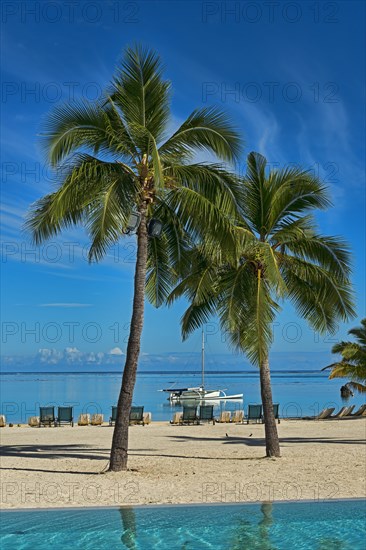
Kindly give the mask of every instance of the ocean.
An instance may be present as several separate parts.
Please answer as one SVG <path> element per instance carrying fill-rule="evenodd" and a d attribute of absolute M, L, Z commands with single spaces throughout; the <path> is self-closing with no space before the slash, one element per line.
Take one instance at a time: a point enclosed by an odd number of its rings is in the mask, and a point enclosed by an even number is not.
<path fill-rule="evenodd" d="M 39 415 L 39 407 L 50 405 L 60 406 L 73 405 L 75 418 L 81 413 L 104 413 L 104 420 L 108 420 L 111 413 L 111 407 L 117 403 L 121 382 L 121 371 L 101 371 L 94 372 L 1 372 L 0 377 L 0 386 L 1 414 L 6 414 L 6 422 L 19 423 L 26 423 L 29 416 Z M 300 371 L 278 370 L 272 373 L 273 401 L 280 404 L 280 415 L 284 418 L 316 415 L 325 407 L 335 407 L 337 411 L 341 406 L 354 404 L 356 408 L 365 401 L 365 397 L 358 394 L 348 400 L 341 399 L 340 390 L 343 380 L 328 380 L 328 373 L 317 370 Z M 199 386 L 201 379 L 200 371 L 186 371 L 183 378 L 182 372 L 162 370 L 148 371 L 141 370 L 138 374 L 133 402 L 134 405 L 143 405 L 146 412 L 151 411 L 153 420 L 168 421 L 172 418 L 174 412 L 181 410 L 181 405 L 172 405 L 168 400 L 168 394 L 158 391 L 164 388 Z M 223 389 L 228 394 L 244 393 L 243 402 L 232 401 L 214 403 L 217 415 L 222 410 L 247 409 L 248 403 L 260 403 L 259 376 L 257 369 L 253 368 L 242 372 L 234 371 L 219 372 L 209 371 L 205 373 L 206 389 Z"/>

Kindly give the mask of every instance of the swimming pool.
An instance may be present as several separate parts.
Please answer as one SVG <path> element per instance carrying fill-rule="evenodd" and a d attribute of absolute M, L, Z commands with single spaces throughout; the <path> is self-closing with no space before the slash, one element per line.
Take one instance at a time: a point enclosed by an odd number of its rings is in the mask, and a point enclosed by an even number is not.
<path fill-rule="evenodd" d="M 116 550 L 120 549 L 139 550 L 167 549 L 192 550 L 214 549 L 219 550 L 304 550 L 365 550 L 366 499 L 319 502 L 297 502 L 250 504 L 233 504 L 178 506 L 158 506 L 87 509 L 67 509 L 24 511 L 5 511 L 1 513 L 1 550 L 50 550 L 82 549 L 87 550 Z"/>

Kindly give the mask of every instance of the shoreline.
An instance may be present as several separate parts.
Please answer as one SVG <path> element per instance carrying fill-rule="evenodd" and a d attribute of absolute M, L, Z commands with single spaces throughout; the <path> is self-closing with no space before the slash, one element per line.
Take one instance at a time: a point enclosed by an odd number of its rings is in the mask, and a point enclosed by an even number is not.
<path fill-rule="evenodd" d="M 335 421 L 291 420 L 283 419 L 278 426 L 282 457 L 278 459 L 264 457 L 264 426 L 260 424 L 205 424 L 198 426 L 175 426 L 162 422 L 154 422 L 146 426 L 131 426 L 130 433 L 129 470 L 125 472 L 103 472 L 107 467 L 113 429 L 108 426 L 46 428 L 14 427 L 1 428 L 1 503 L 4 510 L 92 507 L 188 504 L 250 503 L 282 501 L 330 500 L 366 498 L 365 465 L 366 419 L 362 417 Z"/>

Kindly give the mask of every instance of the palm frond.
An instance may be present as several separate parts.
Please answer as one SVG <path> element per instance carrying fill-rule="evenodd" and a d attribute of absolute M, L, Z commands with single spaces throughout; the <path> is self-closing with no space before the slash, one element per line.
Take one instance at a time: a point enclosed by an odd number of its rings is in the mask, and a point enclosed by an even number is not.
<path fill-rule="evenodd" d="M 227 115 L 216 107 L 208 107 L 195 110 L 173 135 L 165 143 L 160 146 L 159 152 L 163 160 L 176 156 L 178 158 L 186 157 L 190 158 L 194 152 L 203 150 L 213 154 L 222 160 L 232 162 L 238 158 L 242 147 L 242 142 L 237 131 L 234 128 Z"/>
<path fill-rule="evenodd" d="M 46 152 L 48 159 L 52 166 L 56 166 L 66 158 L 70 153 L 83 147 L 91 149 L 94 153 L 101 149 L 108 149 L 107 124 L 107 118 L 100 103 L 92 103 L 84 101 L 76 101 L 55 107 L 44 121 L 41 133 L 42 141 L 42 145 Z"/>
<path fill-rule="evenodd" d="M 279 307 L 271 298 L 269 288 L 263 278 L 254 276 L 250 265 L 243 265 L 236 271 L 227 273 L 222 279 L 224 290 L 220 293 L 219 314 L 222 327 L 226 334 L 230 345 L 236 349 L 244 352 L 252 363 L 259 366 L 268 353 L 269 348 L 273 338 L 272 331 L 272 324 Z"/>
<path fill-rule="evenodd" d="M 349 248 L 347 244 L 342 238 L 333 236 L 323 236 L 316 234 L 312 235 L 286 239 L 284 235 L 278 242 L 281 246 L 285 247 L 286 252 L 291 254 L 305 261 L 310 260 L 336 276 L 341 280 L 348 280 L 351 271 L 350 262 L 351 258 Z"/>
<path fill-rule="evenodd" d="M 347 361 L 340 361 L 342 362 L 335 363 L 331 365 L 332 371 L 329 376 L 329 379 L 340 378 L 348 378 L 354 381 L 358 381 L 362 383 L 366 383 L 366 371 L 365 364 L 361 365 L 356 365 L 352 363 L 348 363 Z"/>
<path fill-rule="evenodd" d="M 327 188 L 320 183 L 319 180 L 308 171 L 301 170 L 297 168 L 287 168 L 274 172 L 270 174 L 271 197 L 271 205 L 268 214 L 268 219 L 269 231 L 273 232 L 282 226 L 283 222 L 288 220 L 292 221 L 301 215 L 311 210 L 328 208 L 331 204 L 328 194 Z"/>
<path fill-rule="evenodd" d="M 355 327 L 349 330 L 348 334 L 355 336 L 360 344 L 364 346 L 366 346 L 366 318 L 365 318 L 361 320 L 361 326 L 359 327 Z"/>
<path fill-rule="evenodd" d="M 173 185 L 185 186 L 196 191 L 218 206 L 224 214 L 230 216 L 234 219 L 237 219 L 239 215 L 239 206 L 243 198 L 240 182 L 236 175 L 225 170 L 219 164 L 210 164 L 196 163 L 187 165 L 177 165 L 167 166 L 165 170 L 165 175 Z"/>
<path fill-rule="evenodd" d="M 288 289 L 288 297 L 293 303 L 300 316 L 306 319 L 315 330 L 319 332 L 329 331 L 333 333 L 337 327 L 337 319 L 347 320 L 355 314 L 354 309 L 353 294 L 349 283 L 344 280 L 339 281 L 338 277 L 322 267 L 300 259 L 287 256 L 283 256 L 281 269 Z"/>
<path fill-rule="evenodd" d="M 126 49 L 124 58 L 115 76 L 111 93 L 111 97 L 123 114 L 124 119 L 135 141 L 144 153 L 144 144 L 138 136 L 134 136 L 135 130 L 138 126 L 145 127 L 157 141 L 161 139 L 169 118 L 169 108 L 170 82 L 163 80 L 162 74 L 163 68 L 159 56 L 154 52 L 137 44 L 136 47 Z"/>
<path fill-rule="evenodd" d="M 165 302 L 177 279 L 176 275 L 171 268 L 169 254 L 169 249 L 166 235 L 164 235 L 158 239 L 154 238 L 148 241 L 148 253 L 147 274 L 145 291 L 148 299 L 153 306 L 159 307 Z"/>
<path fill-rule="evenodd" d="M 365 382 L 364 384 L 357 382 L 350 380 L 347 385 L 361 394 L 366 393 L 366 386 Z"/>
<path fill-rule="evenodd" d="M 166 195 L 165 200 L 168 206 L 177 213 L 180 218 L 185 229 L 188 233 L 192 235 L 193 240 L 200 240 L 206 248 L 207 252 L 211 251 L 212 253 L 219 243 L 225 242 L 225 247 L 227 254 L 236 255 L 236 246 L 234 234 L 234 228 L 229 217 L 223 212 L 220 206 L 213 203 L 207 198 L 193 189 L 181 186 L 175 189 L 171 189 Z"/>

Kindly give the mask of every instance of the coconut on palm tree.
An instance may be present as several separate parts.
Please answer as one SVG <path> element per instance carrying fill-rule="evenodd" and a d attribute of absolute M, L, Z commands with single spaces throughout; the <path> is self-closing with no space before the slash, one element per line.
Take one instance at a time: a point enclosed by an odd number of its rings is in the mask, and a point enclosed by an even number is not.
<path fill-rule="evenodd" d="M 166 136 L 170 121 L 170 82 L 163 79 L 160 59 L 155 53 L 139 46 L 127 49 L 110 87 L 101 99 L 94 102 L 78 101 L 56 107 L 47 118 L 43 134 L 43 141 L 48 159 L 59 178 L 59 186 L 54 192 L 43 197 L 32 208 L 27 223 L 35 243 L 39 244 L 70 226 L 81 224 L 86 228 L 91 242 L 89 252 L 90 260 L 100 261 L 111 246 L 124 236 L 131 213 L 135 212 L 140 221 L 138 228 L 132 316 L 110 459 L 110 470 L 117 471 L 127 468 L 128 433 L 129 417 L 135 383 L 144 315 L 144 300 L 145 290 L 150 301 L 157 306 L 163 303 L 183 264 L 189 240 L 205 239 L 208 251 L 224 233 L 228 242 L 232 242 L 231 219 L 237 217 L 240 188 L 235 177 L 219 164 L 195 162 L 196 153 L 208 152 L 220 160 L 229 163 L 237 158 L 241 144 L 240 138 L 225 114 L 213 107 L 195 110 L 171 136 Z M 149 238 L 150 221 L 157 218 L 164 224 L 161 239 Z"/>
<path fill-rule="evenodd" d="M 190 267 L 169 298 L 169 303 L 181 296 L 185 296 L 190 304 L 182 319 L 182 330 L 184 338 L 214 315 L 217 315 L 230 343 L 235 349 L 245 352 L 251 362 L 259 368 L 261 393 L 263 405 L 267 456 L 280 456 L 279 441 L 273 411 L 269 361 L 269 353 L 273 337 L 272 326 L 281 303 L 288 299 L 294 305 L 299 315 L 308 321 L 311 327 L 320 332 L 335 330 L 337 319 L 346 320 L 354 314 L 351 286 L 349 281 L 350 263 L 348 247 L 341 237 L 320 235 L 311 211 L 327 208 L 330 203 L 326 189 L 310 172 L 295 168 L 268 171 L 266 158 L 257 153 L 250 153 L 247 162 L 247 173 L 242 182 L 241 216 L 236 221 L 237 253 L 235 258 L 226 254 L 225 244 L 213 254 L 208 255 L 200 245 L 190 252 Z"/>
<path fill-rule="evenodd" d="M 349 330 L 348 334 L 356 337 L 356 342 L 340 342 L 334 345 L 332 349 L 332 353 L 337 354 L 341 354 L 342 359 L 325 367 L 321 370 L 331 369 L 329 379 L 340 378 L 345 378 L 349 379 L 347 386 L 352 388 L 361 393 L 366 393 L 366 318 L 361 320 L 361 326 Z"/>

